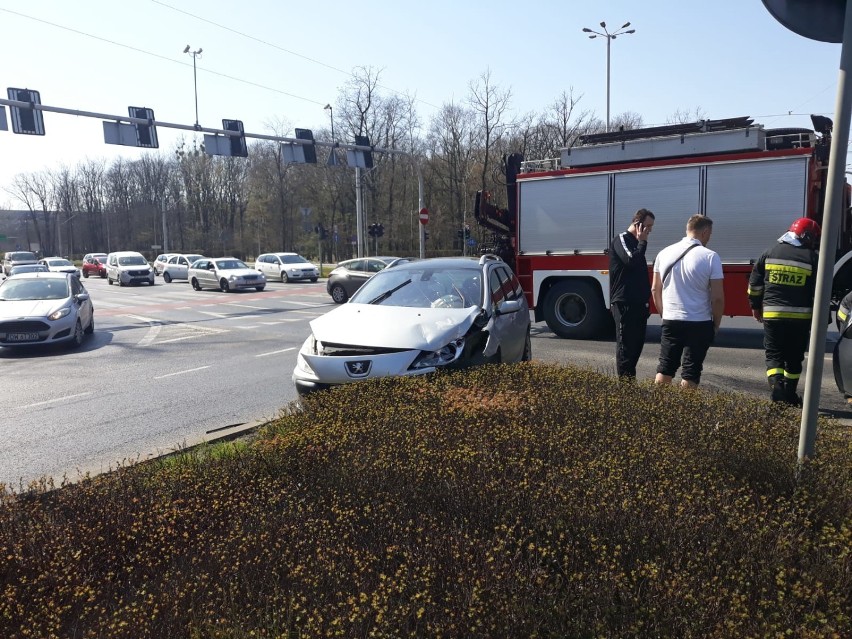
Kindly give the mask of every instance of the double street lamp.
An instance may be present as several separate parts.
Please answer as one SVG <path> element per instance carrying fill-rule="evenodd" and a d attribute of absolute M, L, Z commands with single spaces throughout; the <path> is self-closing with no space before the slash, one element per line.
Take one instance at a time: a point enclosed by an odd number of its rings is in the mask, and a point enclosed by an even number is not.
<path fill-rule="evenodd" d="M 196 59 L 201 56 L 203 50 L 199 46 L 198 50 L 190 51 L 190 45 L 186 45 L 183 53 L 191 55 L 193 58 L 193 71 L 194 83 L 195 105 L 195 126 L 197 130 L 199 127 L 198 106 L 197 89 L 197 82 Z"/>
<path fill-rule="evenodd" d="M 603 29 L 603 33 L 587 28 L 581 29 L 585 33 L 590 33 L 589 38 L 592 39 L 599 37 L 604 37 L 607 41 L 607 78 L 606 101 L 606 131 L 609 132 L 610 128 L 610 53 L 611 41 L 620 35 L 631 34 L 635 33 L 635 29 L 625 30 L 630 26 L 630 22 L 627 22 L 619 28 L 613 32 L 609 32 L 606 26 L 606 23 L 602 21 L 599 26 Z"/>

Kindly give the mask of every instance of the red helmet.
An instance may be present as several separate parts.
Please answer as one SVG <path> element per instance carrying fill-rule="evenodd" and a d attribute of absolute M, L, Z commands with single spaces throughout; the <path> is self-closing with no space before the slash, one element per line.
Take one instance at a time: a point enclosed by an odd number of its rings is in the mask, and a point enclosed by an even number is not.
<path fill-rule="evenodd" d="M 821 233 L 821 229 L 819 224 L 810 218 L 803 217 L 795 220 L 791 225 L 789 230 L 798 236 L 801 240 L 815 244 L 819 241 Z"/>

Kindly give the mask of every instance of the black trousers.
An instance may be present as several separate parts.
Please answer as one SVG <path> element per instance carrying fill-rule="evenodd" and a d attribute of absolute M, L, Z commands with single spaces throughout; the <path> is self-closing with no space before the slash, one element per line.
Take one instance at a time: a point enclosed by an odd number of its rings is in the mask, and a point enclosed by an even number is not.
<path fill-rule="evenodd" d="M 713 320 L 701 321 L 663 320 L 661 334 L 661 348 L 657 373 L 673 378 L 678 369 L 682 366 L 681 378 L 699 384 L 703 368 L 703 363 L 710 346 L 713 342 L 715 337 Z"/>
<path fill-rule="evenodd" d="M 619 377 L 636 377 L 636 366 L 640 358 L 645 343 L 647 322 L 649 315 L 649 308 L 647 303 L 641 304 L 629 304 L 621 302 L 613 302 L 611 307 L 616 329 L 616 359 L 617 373 Z"/>
<path fill-rule="evenodd" d="M 764 341 L 767 375 L 781 374 L 790 379 L 799 379 L 803 368 L 804 357 L 809 341 L 810 320 L 792 320 L 776 319 L 764 321 Z"/>

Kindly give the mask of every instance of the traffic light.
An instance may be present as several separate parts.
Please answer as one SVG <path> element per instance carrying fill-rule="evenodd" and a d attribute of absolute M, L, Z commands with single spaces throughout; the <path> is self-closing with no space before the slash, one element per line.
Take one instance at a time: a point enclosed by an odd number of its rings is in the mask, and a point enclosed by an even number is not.
<path fill-rule="evenodd" d="M 231 157 L 247 157 L 247 150 L 246 139 L 244 135 L 238 136 L 230 136 L 228 139 L 228 145 Z M 230 131 L 244 132 L 243 122 L 238 120 L 233 120 L 223 119 L 223 129 Z"/>
<path fill-rule="evenodd" d="M 43 116 L 43 111 L 24 107 L 10 106 L 12 125 L 15 134 L 45 135 Z M 41 105 L 40 92 L 32 90 L 13 88 L 7 88 L 8 99 L 16 101 L 27 102 L 33 105 Z"/>
<path fill-rule="evenodd" d="M 460 240 L 464 235 L 464 231 L 462 229 L 458 229 L 457 232 L 457 236 Z"/>
<path fill-rule="evenodd" d="M 429 233 L 428 231 L 424 231 L 424 240 L 428 240 L 429 238 Z"/>
<path fill-rule="evenodd" d="M 464 230 L 464 237 L 465 239 L 469 239 L 470 237 L 470 229 L 469 225 L 465 225 Z"/>
<path fill-rule="evenodd" d="M 382 237 L 384 233 L 384 228 L 382 223 L 378 223 L 374 226 L 376 226 L 376 237 Z"/>
<path fill-rule="evenodd" d="M 300 145 L 303 153 L 304 158 L 303 163 L 316 164 L 317 160 L 316 155 L 316 148 L 314 144 L 314 139 L 312 130 L 296 128 L 295 131 L 295 139 L 306 140 L 310 141 L 310 144 L 306 144 Z"/>
<path fill-rule="evenodd" d="M 368 227 L 368 235 L 371 237 L 376 237 L 376 226 L 378 226 L 374 223 L 375 224 L 370 224 Z"/>
<path fill-rule="evenodd" d="M 324 240 L 328 238 L 328 230 L 324 228 L 324 227 L 321 223 L 315 227 L 314 231 L 319 235 L 319 240 Z"/>
<path fill-rule="evenodd" d="M 363 151 L 364 161 L 364 168 L 368 169 L 373 168 L 373 160 L 371 151 Z M 358 146 L 371 146 L 368 136 L 355 135 L 355 144 Z"/>

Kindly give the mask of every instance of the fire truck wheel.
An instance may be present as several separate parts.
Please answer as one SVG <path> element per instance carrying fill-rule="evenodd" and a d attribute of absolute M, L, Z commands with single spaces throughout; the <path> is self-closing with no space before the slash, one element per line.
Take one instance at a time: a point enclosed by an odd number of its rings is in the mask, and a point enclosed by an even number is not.
<path fill-rule="evenodd" d="M 587 339 L 597 336 L 608 325 L 606 309 L 600 292 L 590 283 L 579 281 L 563 281 L 554 285 L 547 294 L 544 304 L 544 318 L 549 328 L 560 337 L 575 339 Z"/>

